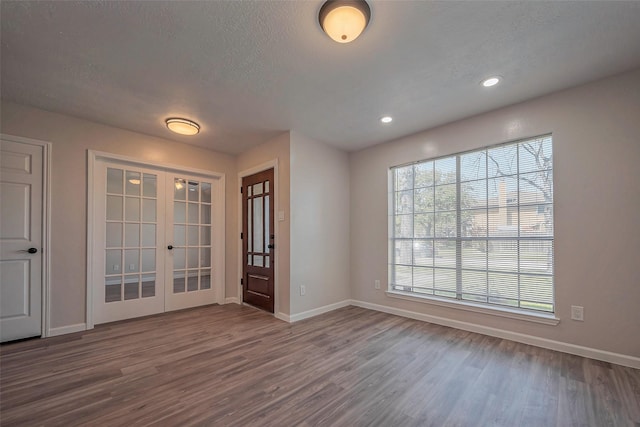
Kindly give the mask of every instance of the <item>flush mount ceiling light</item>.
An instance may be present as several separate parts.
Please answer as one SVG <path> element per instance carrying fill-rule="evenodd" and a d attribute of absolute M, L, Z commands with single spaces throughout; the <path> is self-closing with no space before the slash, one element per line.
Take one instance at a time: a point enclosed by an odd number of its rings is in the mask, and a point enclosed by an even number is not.
<path fill-rule="evenodd" d="M 482 85 L 485 87 L 491 87 L 496 85 L 501 81 L 501 77 L 497 76 L 492 76 L 494 77 L 490 77 L 482 81 Z"/>
<path fill-rule="evenodd" d="M 322 28 L 330 38 L 339 43 L 348 43 L 356 39 L 363 31 L 366 27 L 370 19 L 370 8 L 366 1 L 362 0 L 327 0 L 321 8 L 319 14 L 319 21 Z"/>
<path fill-rule="evenodd" d="M 186 119 L 178 118 L 171 118 L 166 120 L 166 125 L 168 129 L 176 133 L 183 135 L 194 135 L 198 134 L 200 130 L 200 126 L 196 123 L 192 121 Z"/>
<path fill-rule="evenodd" d="M 380 118 L 380 122 L 384 123 L 382 124 L 387 124 L 392 122 L 393 120 L 394 119 L 390 116 L 384 116 Z"/>

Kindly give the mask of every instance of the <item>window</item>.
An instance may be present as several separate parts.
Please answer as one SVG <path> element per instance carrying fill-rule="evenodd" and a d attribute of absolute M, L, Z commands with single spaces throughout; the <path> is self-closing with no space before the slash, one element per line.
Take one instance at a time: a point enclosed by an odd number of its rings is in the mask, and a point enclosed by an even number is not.
<path fill-rule="evenodd" d="M 553 259 L 553 194 L 552 137 L 549 135 L 391 168 L 390 265 L 390 290 L 425 296 L 432 296 L 544 312 L 554 312 Z"/>

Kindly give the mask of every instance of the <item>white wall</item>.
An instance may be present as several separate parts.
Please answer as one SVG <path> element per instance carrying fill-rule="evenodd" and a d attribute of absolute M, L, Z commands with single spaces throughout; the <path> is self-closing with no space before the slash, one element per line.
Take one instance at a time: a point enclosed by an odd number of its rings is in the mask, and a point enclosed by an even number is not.
<path fill-rule="evenodd" d="M 351 269 L 352 299 L 471 323 L 636 357 L 640 355 L 640 70 L 631 72 L 467 119 L 354 153 L 350 157 L 351 183 Z M 387 277 L 387 174 L 389 167 L 411 161 L 449 154 L 549 132 L 553 133 L 554 155 L 555 282 L 557 315 L 562 320 L 556 327 L 390 298 L 385 295 Z M 584 305 L 585 322 L 570 321 L 570 305 Z M 373 290 L 374 279 L 381 279 L 385 285 L 381 291 Z"/>
<path fill-rule="evenodd" d="M 179 165 L 222 173 L 226 174 L 226 228 L 235 232 L 226 234 L 225 253 L 226 296 L 235 296 L 236 292 L 237 263 L 236 214 L 236 159 L 231 156 L 189 145 L 144 135 L 30 107 L 10 103 L 2 101 L 0 132 L 7 134 L 52 142 L 51 279 L 51 327 L 56 328 L 85 323 L 86 301 L 87 154 L 87 150 L 92 149 L 131 157 L 150 162 Z"/>
<path fill-rule="evenodd" d="M 350 217 L 349 172 L 348 153 L 291 131 L 291 315 L 347 300 L 350 296 L 349 273 L 350 266 L 349 255 L 349 221 Z M 300 285 L 306 286 L 306 296 L 300 296 Z"/>
<path fill-rule="evenodd" d="M 277 212 L 275 220 L 276 235 L 274 239 L 277 270 L 276 283 L 276 314 L 286 319 L 290 312 L 290 133 L 286 132 L 270 140 L 239 155 L 237 159 L 237 166 L 238 174 L 273 160 L 277 158 L 278 164 L 278 203 L 277 210 L 284 211 L 285 221 L 277 221 Z M 233 236 L 238 236 L 238 227 L 233 232 Z M 238 283 L 239 275 L 233 282 Z M 233 192 L 237 192 L 237 184 Z"/>

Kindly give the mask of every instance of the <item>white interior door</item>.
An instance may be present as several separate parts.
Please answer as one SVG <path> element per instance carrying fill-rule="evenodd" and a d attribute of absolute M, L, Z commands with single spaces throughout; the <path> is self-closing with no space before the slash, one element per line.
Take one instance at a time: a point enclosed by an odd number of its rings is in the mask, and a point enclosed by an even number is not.
<path fill-rule="evenodd" d="M 106 163 L 99 163 L 94 183 L 94 261 L 93 298 L 94 320 L 96 324 L 159 313 L 164 311 L 164 221 L 165 204 L 164 189 L 164 175 L 155 170 L 134 166 Z"/>
<path fill-rule="evenodd" d="M 219 302 L 224 284 L 224 217 L 223 185 L 220 180 L 150 167 L 140 167 L 131 162 L 102 160 L 94 163 L 92 233 L 89 237 L 93 255 L 90 263 L 92 291 L 93 324 L 103 323 Z"/>
<path fill-rule="evenodd" d="M 4 140 L 0 141 L 0 338 L 1 342 L 42 335 L 42 256 L 43 238 L 42 234 L 43 192 L 43 146 Z"/>
<path fill-rule="evenodd" d="M 167 311 L 215 303 L 216 299 L 216 292 L 212 284 L 213 249 L 212 220 L 216 210 L 214 181 L 178 173 L 168 174 L 167 185 L 167 199 L 169 203 L 167 210 L 167 248 L 166 277 L 171 278 L 171 286 L 165 286 L 165 303 Z"/>

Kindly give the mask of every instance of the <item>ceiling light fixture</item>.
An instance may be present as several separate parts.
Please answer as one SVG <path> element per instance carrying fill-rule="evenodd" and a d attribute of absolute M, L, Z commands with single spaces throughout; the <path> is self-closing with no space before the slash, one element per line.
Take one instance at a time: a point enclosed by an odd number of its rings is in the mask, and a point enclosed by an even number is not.
<path fill-rule="evenodd" d="M 319 21 L 322 28 L 329 37 L 335 41 L 341 43 L 348 43 L 354 40 L 361 34 L 368 24 L 371 15 L 370 8 L 365 0 L 328 0 L 322 6 L 319 13 Z"/>
<path fill-rule="evenodd" d="M 501 77 L 497 76 L 493 76 L 482 81 L 482 85 L 485 87 L 491 87 L 496 85 L 501 81 Z"/>
<path fill-rule="evenodd" d="M 180 118 L 170 118 L 166 120 L 166 125 L 168 129 L 176 133 L 183 135 L 194 135 L 198 134 L 200 130 L 200 126 L 196 123 L 192 121 L 186 119 Z"/>
<path fill-rule="evenodd" d="M 391 123 L 393 120 L 394 119 L 390 116 L 384 116 L 380 118 L 380 122 L 381 122 L 385 124 Z"/>

